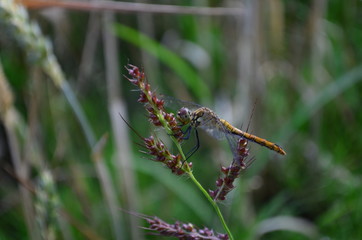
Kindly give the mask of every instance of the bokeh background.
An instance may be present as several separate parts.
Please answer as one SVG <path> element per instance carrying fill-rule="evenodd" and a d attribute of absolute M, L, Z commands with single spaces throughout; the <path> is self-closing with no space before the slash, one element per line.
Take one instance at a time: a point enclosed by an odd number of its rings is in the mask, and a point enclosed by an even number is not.
<path fill-rule="evenodd" d="M 121 113 L 144 138 L 156 133 L 173 150 L 172 145 L 163 132 L 152 127 L 141 104 L 137 103 L 138 94 L 124 76 L 126 64 L 130 63 L 143 68 L 154 90 L 158 93 L 208 106 L 236 126 L 281 145 L 288 154 L 283 156 L 249 142 L 253 163 L 240 177 L 235 189 L 220 206 L 236 239 L 360 239 L 362 235 L 362 193 L 361 189 L 362 157 L 362 120 L 361 101 L 362 85 L 362 2 L 358 0 L 284 1 L 280 0 L 258 1 L 152 1 L 153 4 L 181 4 L 185 6 L 208 7 L 204 13 L 185 14 L 179 9 L 150 12 L 154 7 L 141 5 L 138 11 L 94 11 L 91 4 L 82 9 L 56 8 L 43 8 L 38 2 L 26 1 L 30 18 L 48 40 L 44 41 L 40 31 L 33 35 L 26 31 L 31 24 L 19 9 L 10 12 L 4 5 L 14 3 L 8 0 L 0 0 L 0 62 L 3 73 L 0 82 L 0 164 L 0 239 L 94 239 L 161 239 L 147 234 L 141 227 L 147 227 L 146 222 L 136 213 L 157 216 L 169 222 L 182 221 L 223 232 L 215 213 L 204 197 L 187 177 L 178 177 L 140 152 L 139 139 L 120 118 Z M 194 174 L 206 189 L 214 189 L 221 165 L 226 165 L 233 159 L 226 142 L 219 142 L 201 133 L 201 148 L 192 158 Z"/>

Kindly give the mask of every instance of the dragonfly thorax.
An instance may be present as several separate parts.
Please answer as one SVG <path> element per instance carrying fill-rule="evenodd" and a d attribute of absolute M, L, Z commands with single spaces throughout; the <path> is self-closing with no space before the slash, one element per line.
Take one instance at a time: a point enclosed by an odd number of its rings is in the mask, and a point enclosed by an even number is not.
<path fill-rule="evenodd" d="M 199 126 L 204 123 L 204 116 L 206 113 L 206 116 L 213 116 L 213 114 L 210 114 L 210 109 L 209 109 L 205 107 L 200 107 L 202 108 L 197 109 L 194 111 L 190 113 L 190 122 L 191 126 L 195 128 Z"/>

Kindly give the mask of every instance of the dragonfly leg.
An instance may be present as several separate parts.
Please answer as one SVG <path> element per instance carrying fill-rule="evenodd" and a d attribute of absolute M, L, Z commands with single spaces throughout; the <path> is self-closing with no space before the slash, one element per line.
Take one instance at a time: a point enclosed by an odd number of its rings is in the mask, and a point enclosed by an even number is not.
<path fill-rule="evenodd" d="M 193 127 L 189 126 L 188 127 L 185 131 L 181 130 L 184 136 L 182 138 L 183 140 L 187 140 L 189 139 L 192 128 Z M 168 135 L 176 137 L 175 136 L 177 135 L 172 134 L 168 134 Z"/>
<path fill-rule="evenodd" d="M 192 128 L 193 127 L 189 126 L 188 127 L 183 133 L 184 135 L 182 139 L 184 140 L 188 140 L 190 137 L 191 132 Z"/>
<path fill-rule="evenodd" d="M 186 161 L 187 160 L 198 150 L 200 146 L 198 133 L 196 128 L 195 130 L 195 134 L 197 142 L 197 143 L 186 155 L 186 159 L 182 162 L 181 169 L 183 165 Z M 190 131 L 189 129 L 188 131 Z M 189 133 L 188 135 L 190 135 Z"/>
<path fill-rule="evenodd" d="M 195 146 L 187 153 L 186 160 L 188 159 L 199 149 L 200 145 L 198 133 L 197 129 L 195 127 L 195 131 L 196 141 L 197 141 Z"/>

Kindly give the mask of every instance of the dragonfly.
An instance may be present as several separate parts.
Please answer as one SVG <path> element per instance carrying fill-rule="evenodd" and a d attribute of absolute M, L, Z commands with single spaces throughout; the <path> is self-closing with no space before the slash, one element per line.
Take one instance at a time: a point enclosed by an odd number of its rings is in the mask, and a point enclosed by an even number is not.
<path fill-rule="evenodd" d="M 268 148 L 282 155 L 286 155 L 286 152 L 277 144 L 262 138 L 249 133 L 245 132 L 234 126 L 227 121 L 221 118 L 209 108 L 196 104 L 197 103 L 188 102 L 172 98 L 173 97 L 163 97 L 166 107 L 178 107 L 177 117 L 182 125 L 188 125 L 188 127 L 184 133 L 185 135 L 185 139 L 189 138 L 192 129 L 195 129 L 195 133 L 197 141 L 197 145 L 191 150 L 191 154 L 188 153 L 189 157 L 197 151 L 200 145 L 199 140 L 197 129 L 199 128 L 204 130 L 208 133 L 213 137 L 217 139 L 221 139 L 226 137 L 233 152 L 235 155 L 236 144 L 238 138 L 244 138 L 249 140 L 260 145 Z"/>

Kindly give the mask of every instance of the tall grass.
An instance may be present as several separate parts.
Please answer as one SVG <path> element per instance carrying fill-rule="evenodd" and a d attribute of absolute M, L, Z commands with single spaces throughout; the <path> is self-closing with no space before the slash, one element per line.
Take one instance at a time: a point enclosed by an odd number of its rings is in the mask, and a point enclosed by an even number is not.
<path fill-rule="evenodd" d="M 217 15 L 183 15 L 179 8 L 167 14 L 144 13 L 91 13 L 86 11 L 38 9 L 33 5 L 30 19 L 25 10 L 9 0 L 2 0 L 0 4 L 0 58 L 4 74 L 0 79 L 0 159 L 1 163 L 0 186 L 0 239 L 38 239 L 43 234 L 68 239 L 142 239 L 143 231 L 136 226 L 148 226 L 122 209 L 159 217 L 168 222 L 191 222 L 200 227 L 207 226 L 219 232 L 224 232 L 216 216 L 198 191 L 189 185 L 187 177 L 176 177 L 139 153 L 139 141 L 128 129 L 119 116 L 119 112 L 145 137 L 151 132 L 161 133 L 148 125 L 143 111 L 135 102 L 135 95 L 125 78 L 122 66 L 130 62 L 144 67 L 150 82 L 158 92 L 206 105 L 235 125 L 246 131 L 250 121 L 249 132 L 276 142 L 285 148 L 288 156 L 281 158 L 270 151 L 249 142 L 250 153 L 255 159 L 250 168 L 240 177 L 237 185 L 220 208 L 235 239 L 312 239 L 316 238 L 359 239 L 362 234 L 360 228 L 361 216 L 361 151 L 362 141 L 360 135 L 362 116 L 360 109 L 361 83 L 361 35 L 360 1 L 267 1 L 243 1 L 241 7 L 235 2 L 193 2 L 184 4 L 236 8 Z M 222 164 L 229 163 L 232 158 L 225 142 L 217 142 L 200 132 L 201 148 L 191 159 L 195 176 L 208 189 L 213 189 Z M 37 218 L 42 224 L 46 213 L 36 210 L 37 194 L 32 189 L 49 196 L 56 196 L 58 206 L 44 200 L 42 206 L 59 212 L 48 227 L 32 220 Z M 52 188 L 42 188 L 41 180 L 45 173 L 51 174 Z M 256 102 L 253 117 L 249 121 L 254 102 Z M 145 239 L 159 239 L 148 234 Z M 185 148 L 193 144 L 185 142 Z"/>

